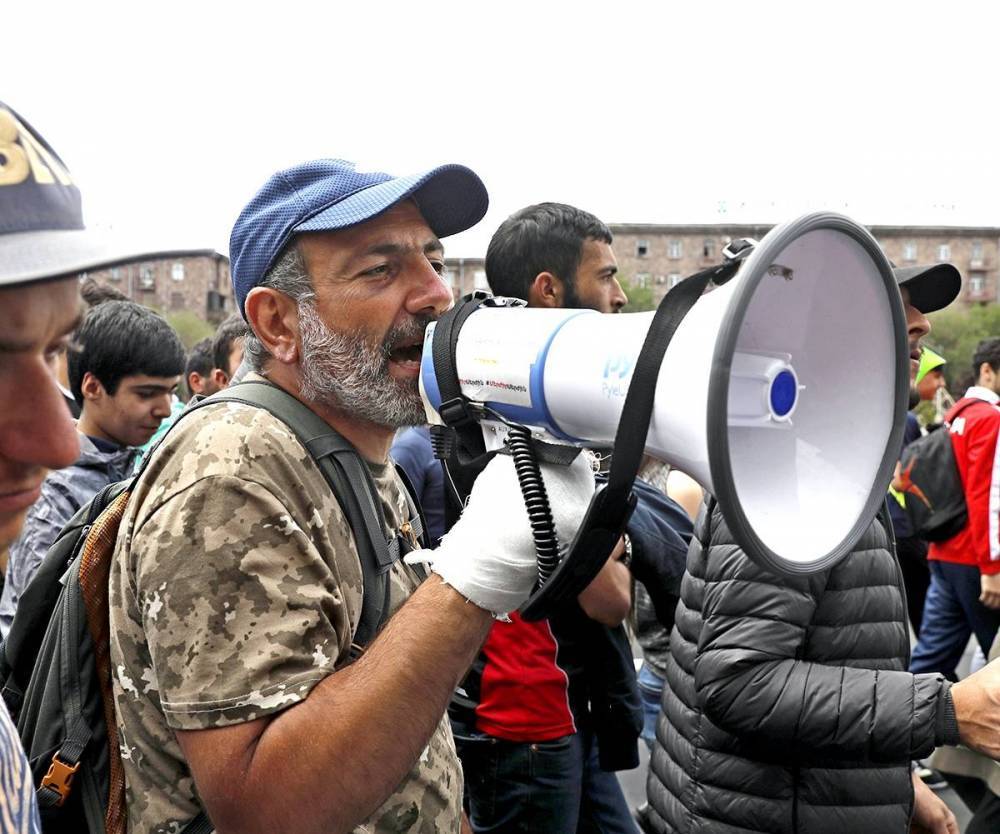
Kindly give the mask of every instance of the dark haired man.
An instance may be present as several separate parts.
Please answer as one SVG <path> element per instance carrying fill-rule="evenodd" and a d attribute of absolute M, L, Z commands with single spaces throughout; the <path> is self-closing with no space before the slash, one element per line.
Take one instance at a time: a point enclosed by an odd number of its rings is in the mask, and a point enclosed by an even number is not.
<path fill-rule="evenodd" d="M 493 626 L 474 671 L 463 687 L 468 694 L 477 695 L 473 716 L 452 711 L 470 799 L 470 821 L 475 832 L 530 831 L 573 834 L 578 831 L 628 832 L 637 830 L 613 770 L 630 766 L 617 750 L 630 747 L 633 756 L 642 721 L 631 651 L 620 625 L 630 609 L 631 577 L 622 545 L 574 604 L 545 622 L 526 622 L 516 614 Z M 628 300 L 616 278 L 617 268 L 608 228 L 593 215 L 566 204 L 544 203 L 523 208 L 503 222 L 492 237 L 486 256 L 487 279 L 493 293 L 525 299 L 530 307 L 578 307 L 618 313 Z M 629 547 L 645 551 L 639 518 L 660 509 L 653 546 L 664 560 L 673 555 L 678 582 L 683 569 L 684 535 L 692 529 L 682 510 L 662 496 L 646 496 L 629 526 Z M 608 714 L 628 715 L 630 721 L 605 722 Z"/>
<path fill-rule="evenodd" d="M 619 267 L 611 248 L 612 236 L 607 226 L 592 214 L 568 205 L 556 203 L 542 203 L 521 209 L 502 223 L 488 245 L 485 266 L 488 280 L 493 294 L 525 299 L 531 307 L 589 308 L 605 313 L 619 313 L 628 300 L 616 276 Z"/>
<path fill-rule="evenodd" d="M 212 340 L 212 354 L 213 364 L 212 377 L 215 390 L 220 390 L 229 386 L 242 363 L 244 340 L 249 331 L 246 323 L 240 314 L 232 314 L 220 324 Z"/>
<path fill-rule="evenodd" d="M 201 395 L 208 396 L 220 390 L 214 379 L 213 370 L 215 366 L 214 362 L 211 337 L 206 337 L 195 344 L 189 352 L 185 368 L 184 377 L 189 396 Z"/>
<path fill-rule="evenodd" d="M 70 388 L 81 409 L 77 428 L 80 434 L 80 455 L 72 466 L 49 473 L 42 485 L 40 496 L 28 512 L 22 532 L 10 548 L 6 579 L 0 602 L 0 632 L 5 637 L 13 619 L 17 603 L 48 550 L 67 521 L 104 486 L 129 476 L 138 448 L 147 442 L 171 411 L 171 399 L 179 381 L 184 359 L 183 345 L 169 324 L 153 311 L 131 301 L 107 301 L 89 310 L 75 336 L 67 359 Z"/>
<path fill-rule="evenodd" d="M 955 536 L 944 541 L 931 543 L 928 554 L 931 579 L 925 602 L 923 624 L 910 666 L 913 672 L 939 672 L 954 680 L 957 666 L 971 634 L 975 637 L 984 655 L 988 657 L 1000 623 L 1000 458 L 997 453 L 1000 423 L 1000 338 L 991 338 L 978 343 L 972 364 L 977 384 L 970 388 L 945 416 L 962 482 L 968 511 L 968 522 Z"/>
<path fill-rule="evenodd" d="M 757 565 L 737 545 L 715 499 L 710 497 L 696 524 L 670 641 L 670 659 L 647 785 L 649 804 L 644 826 L 660 834 L 733 831 L 775 834 L 840 834 L 847 832 L 958 834 L 955 816 L 911 770 L 911 760 L 928 755 L 935 746 L 971 741 L 961 720 L 968 717 L 966 693 L 940 675 L 915 675 L 906 671 L 909 640 L 900 571 L 883 514 L 874 520 L 852 552 L 832 568 L 802 577 L 783 576 Z M 906 317 L 912 370 L 916 370 L 922 340 L 931 330 L 925 314 L 946 307 L 960 293 L 961 277 L 953 265 L 940 264 L 894 270 Z"/>

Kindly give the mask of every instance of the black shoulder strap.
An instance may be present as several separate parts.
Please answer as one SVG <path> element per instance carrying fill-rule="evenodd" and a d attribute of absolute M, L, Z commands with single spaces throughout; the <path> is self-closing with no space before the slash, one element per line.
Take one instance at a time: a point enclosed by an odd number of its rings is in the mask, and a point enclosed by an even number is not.
<path fill-rule="evenodd" d="M 249 381 L 236 384 L 197 404 L 195 408 L 219 402 L 236 402 L 265 409 L 287 425 L 296 435 L 316 462 L 335 495 L 353 531 L 362 569 L 364 589 L 361 614 L 353 639 L 352 652 L 355 657 L 372 641 L 387 615 L 389 586 L 387 572 L 400 555 L 400 541 L 395 535 L 388 541 L 385 532 L 385 522 L 376 488 L 367 467 L 353 446 L 317 415 L 292 395 L 268 383 Z"/>

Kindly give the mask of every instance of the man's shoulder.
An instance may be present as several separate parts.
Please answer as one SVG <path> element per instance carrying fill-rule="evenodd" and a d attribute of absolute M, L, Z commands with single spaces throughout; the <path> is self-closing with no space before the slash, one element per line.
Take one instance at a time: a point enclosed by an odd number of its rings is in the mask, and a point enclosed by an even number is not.
<path fill-rule="evenodd" d="M 215 476 L 225 476 L 255 480 L 268 470 L 269 465 L 280 464 L 281 471 L 311 461 L 311 457 L 294 433 L 285 423 L 264 409 L 236 402 L 222 402 L 200 407 L 197 411 L 186 416 L 173 428 L 153 455 L 145 475 L 162 484 L 172 476 L 188 481 Z"/>

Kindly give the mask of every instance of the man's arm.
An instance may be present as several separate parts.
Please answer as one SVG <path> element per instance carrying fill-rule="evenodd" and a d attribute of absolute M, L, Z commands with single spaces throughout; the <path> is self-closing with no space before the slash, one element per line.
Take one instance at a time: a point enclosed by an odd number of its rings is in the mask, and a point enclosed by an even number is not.
<path fill-rule="evenodd" d="M 703 610 L 704 623 L 695 664 L 695 685 L 707 715 L 722 728 L 740 736 L 847 759 L 890 761 L 925 756 L 938 744 L 955 743 L 955 726 L 950 713 L 949 684 L 939 675 L 914 675 L 904 671 L 871 670 L 799 660 L 798 656 L 805 631 L 813 620 L 818 596 L 824 592 L 824 575 L 800 579 L 783 579 L 755 565 L 738 547 L 728 542 L 718 546 L 708 555 Z M 884 532 L 876 538 L 874 525 L 858 545 L 858 550 L 885 547 Z M 722 522 L 715 514 L 710 525 L 714 539 Z"/>
<path fill-rule="evenodd" d="M 585 614 L 592 619 L 608 627 L 619 626 L 627 616 L 631 606 L 631 576 L 629 570 L 620 560 L 624 553 L 624 541 L 620 540 L 607 561 L 594 579 L 578 596 L 578 602 Z"/>
<path fill-rule="evenodd" d="M 273 716 L 225 728 L 177 732 L 177 737 L 192 772 L 205 807 L 219 834 L 287 830 L 291 808 L 297 833 L 348 831 L 368 817 L 393 791 L 413 765 L 445 711 L 452 692 L 478 652 L 492 621 L 488 613 L 472 604 L 436 576 L 430 576 L 390 620 L 381 634 L 360 659 L 317 684 L 305 701 Z"/>

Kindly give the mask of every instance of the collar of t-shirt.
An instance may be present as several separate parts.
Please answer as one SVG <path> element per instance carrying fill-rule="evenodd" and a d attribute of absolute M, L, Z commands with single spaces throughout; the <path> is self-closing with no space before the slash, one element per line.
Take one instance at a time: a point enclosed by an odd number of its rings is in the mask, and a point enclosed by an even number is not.
<path fill-rule="evenodd" d="M 965 394 L 965 398 L 975 398 L 980 399 L 995 405 L 1000 403 L 1000 396 L 990 389 L 980 386 L 971 386 Z"/>
<path fill-rule="evenodd" d="M 121 445 L 105 439 L 87 435 L 88 439 L 94 444 L 98 451 L 105 453 L 111 453 L 119 451 L 125 447 Z"/>

